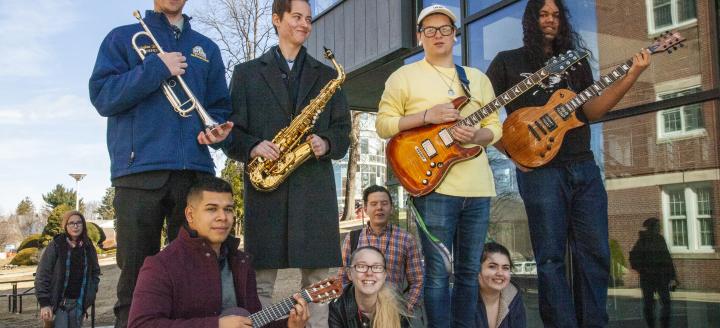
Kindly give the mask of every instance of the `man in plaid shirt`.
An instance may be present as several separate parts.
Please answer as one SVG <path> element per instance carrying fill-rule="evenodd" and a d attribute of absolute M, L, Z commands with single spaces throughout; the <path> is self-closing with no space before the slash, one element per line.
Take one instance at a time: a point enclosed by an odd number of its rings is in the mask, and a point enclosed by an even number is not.
<path fill-rule="evenodd" d="M 424 269 L 421 256 L 414 236 L 398 226 L 388 223 L 393 211 L 392 199 L 389 192 L 385 187 L 374 185 L 365 189 L 363 193 L 363 201 L 364 209 L 370 218 L 368 224 L 360 231 L 355 247 L 351 243 L 351 233 L 347 234 L 343 242 L 342 249 L 343 262 L 347 267 L 350 255 L 354 249 L 365 246 L 372 246 L 379 249 L 384 255 L 386 259 L 387 281 L 393 284 L 399 290 L 407 285 L 404 295 L 408 310 L 412 312 L 416 305 L 418 305 L 422 295 L 424 274 Z M 341 267 L 339 273 L 345 286 L 349 282 L 345 268 Z"/>

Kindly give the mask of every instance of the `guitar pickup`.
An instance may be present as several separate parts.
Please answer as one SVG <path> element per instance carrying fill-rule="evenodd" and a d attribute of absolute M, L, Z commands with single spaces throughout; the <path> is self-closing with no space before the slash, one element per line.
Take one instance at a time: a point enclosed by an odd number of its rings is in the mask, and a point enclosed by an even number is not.
<path fill-rule="evenodd" d="M 448 147 L 454 142 L 454 140 L 447 129 L 443 129 L 438 134 L 445 146 Z"/>
<path fill-rule="evenodd" d="M 431 158 L 437 155 L 437 151 L 431 141 L 426 139 L 426 140 L 421 143 L 422 147 L 427 155 Z"/>
<path fill-rule="evenodd" d="M 547 132 L 543 126 L 539 123 L 536 120 L 534 123 L 537 128 L 544 134 L 547 134 Z"/>
<path fill-rule="evenodd" d="M 538 134 L 532 126 L 533 125 L 528 124 L 528 129 L 533 135 L 536 139 L 538 141 L 542 140 L 541 139 L 540 135 Z"/>
<path fill-rule="evenodd" d="M 544 114 L 540 119 L 543 124 L 547 129 L 547 130 L 552 131 L 556 129 L 557 127 L 557 125 L 553 119 L 547 114 Z"/>
<path fill-rule="evenodd" d="M 427 160 L 425 156 L 420 148 L 416 146 L 415 149 L 416 152 L 420 158 L 423 162 L 427 162 Z"/>

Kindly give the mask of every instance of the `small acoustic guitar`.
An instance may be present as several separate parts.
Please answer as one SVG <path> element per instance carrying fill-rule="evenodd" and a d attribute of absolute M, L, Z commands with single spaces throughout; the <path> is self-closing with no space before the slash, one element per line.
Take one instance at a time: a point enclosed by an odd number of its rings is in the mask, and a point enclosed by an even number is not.
<path fill-rule="evenodd" d="M 247 317 L 251 319 L 253 328 L 260 328 L 265 326 L 272 322 L 284 317 L 288 315 L 296 303 L 294 297 L 288 297 L 280 302 L 264 308 L 258 312 L 251 314 L 246 310 L 238 307 L 223 313 L 225 315 L 237 315 Z M 299 294 L 307 303 L 325 303 L 340 297 L 342 293 L 342 282 L 340 278 L 333 277 L 314 284 L 307 288 L 302 290 Z"/>
<path fill-rule="evenodd" d="M 511 88 L 468 116 L 455 122 L 423 126 L 403 131 L 397 134 L 389 140 L 386 150 L 388 162 L 400 182 L 407 192 L 414 196 L 421 196 L 432 192 L 442 181 L 449 170 L 454 164 L 479 156 L 483 150 L 482 146 L 464 147 L 454 140 L 450 132 L 456 125 L 474 126 L 484 119 L 551 75 L 561 74 L 589 54 L 579 50 L 571 50 L 566 53 L 551 58 L 544 67 Z M 454 107 L 460 111 L 471 100 L 463 96 L 457 98 L 452 101 Z"/>
<path fill-rule="evenodd" d="M 528 168 L 537 168 L 551 161 L 558 154 L 567 131 L 584 125 L 576 116 L 576 110 L 591 99 L 599 95 L 607 88 L 626 74 L 632 65 L 632 58 L 603 76 L 589 87 L 578 94 L 566 89 L 560 89 L 556 91 L 545 105 L 537 107 L 527 107 L 519 109 L 510 114 L 503 124 L 503 145 L 509 157 L 517 163 Z M 670 53 L 683 45 L 685 38 L 676 32 L 667 32 L 646 48 L 652 54 L 668 51 Z"/>

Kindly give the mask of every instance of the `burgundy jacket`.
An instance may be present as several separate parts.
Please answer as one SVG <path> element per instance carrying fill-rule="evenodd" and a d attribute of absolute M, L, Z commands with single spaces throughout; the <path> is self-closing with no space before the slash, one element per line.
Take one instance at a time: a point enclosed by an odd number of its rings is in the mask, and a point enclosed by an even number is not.
<path fill-rule="evenodd" d="M 184 327 L 202 327 L 217 328 L 222 304 L 220 270 L 215 252 L 200 238 L 192 238 L 186 228 L 181 228 L 177 238 L 155 256 L 147 257 L 141 269 L 134 292 L 129 318 L 128 327 L 154 327 L 161 328 Z M 257 295 L 255 273 L 250 262 L 250 256 L 238 250 L 239 240 L 230 236 L 226 241 L 229 250 L 228 259 L 233 275 L 238 306 L 254 313 L 261 309 L 261 304 Z M 287 327 L 287 320 L 275 322 L 267 327 Z"/>

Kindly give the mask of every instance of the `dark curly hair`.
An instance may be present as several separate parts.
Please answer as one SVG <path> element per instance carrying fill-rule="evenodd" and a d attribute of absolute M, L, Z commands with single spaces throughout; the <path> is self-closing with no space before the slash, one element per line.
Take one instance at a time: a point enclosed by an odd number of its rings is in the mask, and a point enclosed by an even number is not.
<path fill-rule="evenodd" d="M 584 42 L 579 35 L 573 28 L 570 22 L 570 15 L 562 0 L 554 0 L 555 3 L 559 10 L 559 29 L 556 37 L 553 41 L 551 54 L 545 54 L 544 49 L 544 35 L 539 25 L 540 11 L 545 4 L 547 0 L 529 0 L 524 13 L 522 21 L 523 31 L 523 40 L 524 46 L 531 54 L 532 59 L 541 61 L 535 64 L 542 64 L 548 59 L 553 56 L 571 49 L 581 49 L 589 52 Z"/>

